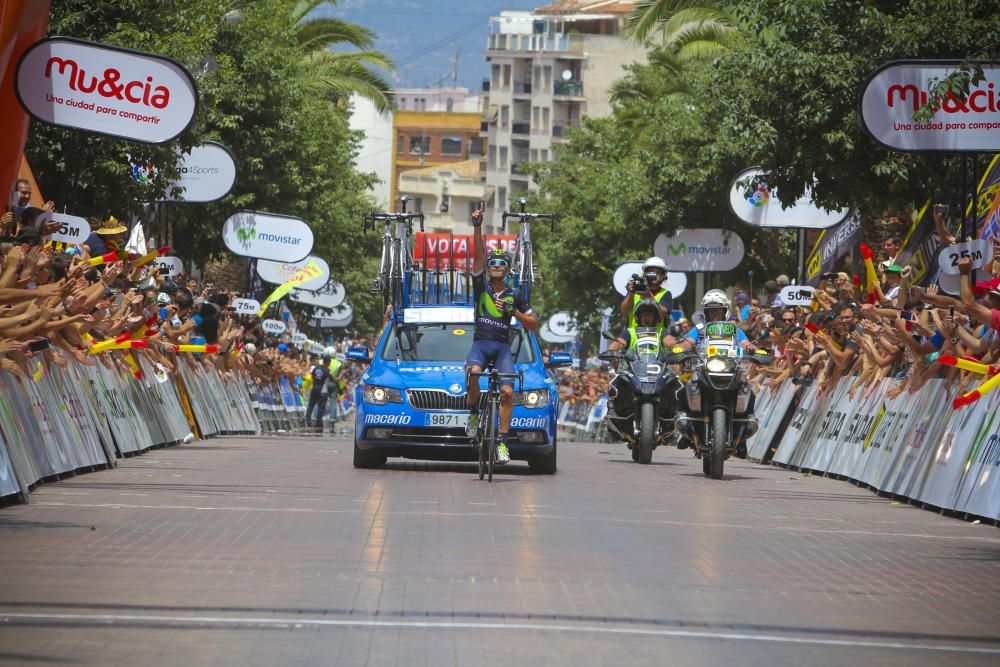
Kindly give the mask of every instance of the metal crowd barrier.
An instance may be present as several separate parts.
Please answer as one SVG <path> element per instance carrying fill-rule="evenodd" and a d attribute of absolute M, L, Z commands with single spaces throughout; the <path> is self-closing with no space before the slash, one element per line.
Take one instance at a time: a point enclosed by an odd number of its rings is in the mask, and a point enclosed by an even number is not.
<path fill-rule="evenodd" d="M 1000 520 L 1000 421 L 1000 391 L 988 395 L 971 405 L 953 411 L 951 402 L 958 392 L 957 385 L 931 378 L 918 392 L 893 395 L 899 381 L 887 378 L 876 381 L 852 397 L 848 392 L 854 378 L 844 378 L 830 391 L 820 396 L 816 385 L 796 386 L 785 382 L 778 389 L 765 388 L 758 398 L 756 413 L 763 421 L 761 428 L 749 442 L 748 453 L 750 458 L 783 466 L 848 480 L 882 494 L 909 501 L 922 506 L 996 521 Z"/>
<path fill-rule="evenodd" d="M 583 399 L 563 401 L 560 405 L 557 421 L 557 426 L 562 430 L 570 433 L 576 439 L 603 442 L 610 441 L 604 417 L 607 410 L 608 395 L 603 394 L 594 402 Z"/>
<path fill-rule="evenodd" d="M 141 371 L 141 378 L 132 373 L 120 352 L 103 353 L 93 366 L 81 364 L 68 356 L 66 368 L 47 362 L 40 354 L 30 359 L 30 376 L 24 377 L 0 370 L 0 499 L 15 497 L 27 502 L 28 493 L 39 483 L 75 473 L 115 466 L 118 458 L 143 453 L 151 448 L 176 444 L 197 436 L 208 437 L 219 434 L 259 433 L 261 429 L 247 393 L 248 378 L 231 370 L 221 376 L 215 369 L 202 367 L 194 359 L 178 358 L 176 374 L 155 365 L 140 351 L 131 351 Z"/>

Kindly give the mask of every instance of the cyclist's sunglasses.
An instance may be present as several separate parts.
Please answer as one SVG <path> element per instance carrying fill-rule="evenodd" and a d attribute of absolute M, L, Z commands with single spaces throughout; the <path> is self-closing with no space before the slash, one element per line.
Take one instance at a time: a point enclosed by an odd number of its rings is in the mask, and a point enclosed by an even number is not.
<path fill-rule="evenodd" d="M 500 258 L 488 259 L 488 266 L 493 267 L 499 266 L 506 267 L 508 266 L 508 262 L 504 259 Z"/>

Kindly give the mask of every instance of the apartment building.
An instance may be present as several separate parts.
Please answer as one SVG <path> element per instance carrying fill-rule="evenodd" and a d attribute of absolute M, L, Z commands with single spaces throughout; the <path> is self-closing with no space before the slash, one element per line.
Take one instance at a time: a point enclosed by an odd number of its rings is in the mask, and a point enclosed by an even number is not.
<path fill-rule="evenodd" d="M 422 111 L 396 110 L 393 116 L 392 187 L 391 201 L 395 202 L 398 196 L 400 174 L 409 170 L 430 167 L 437 167 L 478 157 L 484 152 L 482 146 L 485 140 L 480 135 L 481 118 L 479 113 L 470 112 Z"/>
<path fill-rule="evenodd" d="M 565 140 L 568 129 L 578 125 L 584 116 L 600 117 L 609 115 L 612 110 L 608 90 L 611 83 L 625 74 L 624 65 L 647 60 L 645 49 L 624 37 L 624 18 L 636 3 L 622 0 L 560 0 L 529 11 L 503 11 L 499 16 L 491 18 L 486 57 L 490 64 L 490 78 L 483 83 L 483 114 L 480 135 L 487 139 L 488 151 L 480 162 L 487 188 L 493 192 L 487 225 L 499 220 L 499 214 L 524 192 L 535 191 L 533 180 L 523 170 L 524 164 L 553 160 L 553 148 Z"/>
<path fill-rule="evenodd" d="M 475 158 L 439 166 L 405 171 L 400 174 L 398 187 L 400 194 L 405 194 L 413 198 L 415 206 L 410 210 L 422 210 L 425 214 L 425 226 L 427 231 L 461 234 L 469 234 L 473 231 L 469 221 L 472 211 L 478 207 L 478 202 L 486 200 L 486 189 L 480 173 L 479 159 Z"/>

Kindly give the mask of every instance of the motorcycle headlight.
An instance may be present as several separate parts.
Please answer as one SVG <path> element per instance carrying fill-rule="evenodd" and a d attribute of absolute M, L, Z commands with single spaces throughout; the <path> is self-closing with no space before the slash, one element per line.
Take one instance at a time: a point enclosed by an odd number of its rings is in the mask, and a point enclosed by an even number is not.
<path fill-rule="evenodd" d="M 530 409 L 540 408 L 546 406 L 548 397 L 546 389 L 533 389 L 515 393 L 514 404 Z"/>
<path fill-rule="evenodd" d="M 706 363 L 706 369 L 711 373 L 724 373 L 729 370 L 729 366 L 726 360 L 717 357 L 709 359 Z"/>
<path fill-rule="evenodd" d="M 366 385 L 364 391 L 364 398 L 365 402 L 376 405 L 384 405 L 388 403 L 402 403 L 402 397 L 400 391 L 395 388 L 376 385 Z"/>

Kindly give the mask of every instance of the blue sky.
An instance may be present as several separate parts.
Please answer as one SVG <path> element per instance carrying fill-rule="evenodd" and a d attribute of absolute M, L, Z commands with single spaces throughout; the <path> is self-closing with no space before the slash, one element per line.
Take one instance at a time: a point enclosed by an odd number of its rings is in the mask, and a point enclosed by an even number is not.
<path fill-rule="evenodd" d="M 436 85 L 438 80 L 450 74 L 456 47 L 459 51 L 458 81 L 473 92 L 479 89 L 482 80 L 490 74 L 482 52 L 485 48 L 488 32 L 488 19 L 503 9 L 531 9 L 546 4 L 548 0 L 412 0 L 339 0 L 333 5 L 326 5 L 315 10 L 365 26 L 377 34 L 376 47 L 386 53 L 397 63 L 394 84 L 399 87 L 420 87 Z"/>

